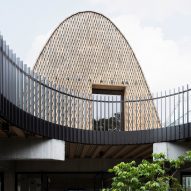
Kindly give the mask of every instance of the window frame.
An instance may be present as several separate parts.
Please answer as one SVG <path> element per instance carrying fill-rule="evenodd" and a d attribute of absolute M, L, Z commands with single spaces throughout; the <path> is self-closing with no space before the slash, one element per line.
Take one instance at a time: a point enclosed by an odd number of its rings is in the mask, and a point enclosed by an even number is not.
<path fill-rule="evenodd" d="M 124 109 L 125 111 L 124 102 L 123 103 L 124 99 L 124 98 L 126 87 L 125 85 L 114 85 L 98 84 L 92 84 L 92 95 L 95 94 L 100 94 L 101 96 L 101 94 L 105 95 L 103 94 L 110 95 L 120 95 L 121 97 L 121 111 L 122 109 L 121 114 L 121 131 L 124 131 L 125 129 L 125 115 L 124 117 L 125 112 Z"/>

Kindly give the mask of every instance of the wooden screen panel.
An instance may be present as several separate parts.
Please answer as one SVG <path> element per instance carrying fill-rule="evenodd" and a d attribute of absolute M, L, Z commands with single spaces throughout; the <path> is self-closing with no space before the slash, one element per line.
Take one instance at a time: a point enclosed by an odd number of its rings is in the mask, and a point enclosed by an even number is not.
<path fill-rule="evenodd" d="M 142 71 L 140 66 L 129 44 L 122 34 L 118 29 L 109 19 L 102 15 L 94 12 L 80 12 L 64 20 L 55 30 L 47 42 L 39 56 L 34 67 L 34 71 L 45 77 L 50 81 L 64 87 L 66 89 L 81 96 L 85 96 L 90 97 L 92 93 L 92 84 L 98 84 L 103 83 L 109 85 L 125 85 L 125 90 L 124 95 L 125 99 L 133 99 L 137 98 L 151 97 L 151 95 Z M 125 130 L 134 130 L 138 129 L 149 128 L 149 122 L 152 120 L 155 127 L 160 126 L 157 114 L 152 101 L 148 102 L 143 102 L 136 105 L 125 103 L 124 106 Z M 79 115 L 87 113 L 87 107 L 85 110 L 83 102 L 82 102 L 78 111 L 74 115 L 74 111 L 77 106 L 74 106 L 70 117 L 75 118 L 78 116 L 81 121 L 72 123 L 71 125 L 77 125 L 84 128 L 81 123 L 85 123 L 83 116 L 79 117 Z M 69 112 L 71 109 L 70 104 L 65 108 Z M 130 111 L 138 111 L 135 118 L 135 112 Z M 92 106 L 90 103 L 89 107 L 91 110 Z M 140 109 L 144 107 L 144 112 Z M 75 104 L 74 100 L 71 104 Z M 136 128 L 134 124 L 140 124 L 136 126 Z M 92 115 L 92 110 L 89 114 Z"/>

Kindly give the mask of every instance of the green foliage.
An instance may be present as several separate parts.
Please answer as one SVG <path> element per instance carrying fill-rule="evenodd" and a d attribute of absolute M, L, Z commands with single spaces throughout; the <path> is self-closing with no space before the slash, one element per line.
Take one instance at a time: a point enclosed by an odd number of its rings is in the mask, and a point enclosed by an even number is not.
<path fill-rule="evenodd" d="M 132 161 L 128 163 L 121 162 L 121 163 L 113 167 L 113 169 L 109 169 L 109 173 L 110 172 L 114 174 L 112 181 L 112 187 L 107 189 L 103 189 L 103 191 L 129 191 L 127 190 L 134 191 L 169 191 L 167 190 L 176 191 L 182 191 L 183 189 L 178 180 L 174 176 L 178 169 L 184 165 L 186 161 L 191 161 L 191 150 L 184 155 L 180 156 L 177 160 L 171 160 L 166 158 L 164 154 L 153 154 L 153 163 L 146 160 L 142 160 L 141 164 L 136 164 L 136 162 Z"/>

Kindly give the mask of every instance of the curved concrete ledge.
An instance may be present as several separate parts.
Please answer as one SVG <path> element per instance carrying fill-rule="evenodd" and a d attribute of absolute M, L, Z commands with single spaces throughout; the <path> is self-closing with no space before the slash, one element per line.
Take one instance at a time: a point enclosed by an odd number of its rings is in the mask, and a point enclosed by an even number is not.
<path fill-rule="evenodd" d="M 22 110 L 14 105 L 2 96 L 1 97 L 1 104 L 0 116 L 5 119 L 8 123 L 24 130 L 31 133 L 39 135 L 44 137 L 62 140 L 69 142 L 85 144 L 98 144 L 102 145 L 106 144 L 111 145 L 144 144 L 162 142 L 173 141 L 187 139 L 191 138 L 191 125 L 190 123 L 174 126 L 163 128 L 157 128 L 144 130 L 130 131 L 104 131 L 86 130 L 68 127 L 49 122 L 32 115 Z"/>
<path fill-rule="evenodd" d="M 50 139 L 33 139 L 13 138 L 10 138 L 6 139 L 0 139 L 0 160 L 51 160 L 59 160 L 64 161 L 65 159 L 65 142 L 60 140 Z"/>

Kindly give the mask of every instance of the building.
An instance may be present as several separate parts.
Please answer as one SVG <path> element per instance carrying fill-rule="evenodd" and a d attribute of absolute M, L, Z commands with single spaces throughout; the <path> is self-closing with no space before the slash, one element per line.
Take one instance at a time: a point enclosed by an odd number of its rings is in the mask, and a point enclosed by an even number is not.
<path fill-rule="evenodd" d="M 5 191 L 12 190 L 22 191 L 31 190 L 47 190 L 51 191 L 66 190 L 98 190 L 110 184 L 111 176 L 106 170 L 121 161 L 148 159 L 152 161 L 152 151 L 158 152 L 163 151 L 170 157 L 175 157 L 189 149 L 190 127 L 190 88 L 167 95 L 161 95 L 157 97 L 152 97 L 141 68 L 131 47 L 117 27 L 106 17 L 97 13 L 88 11 L 75 14 L 63 21 L 54 31 L 44 47 L 37 60 L 33 70 L 24 65 L 8 47 L 1 36 L 0 41 L 0 89 L 1 95 L 0 106 L 1 126 L 0 131 L 1 171 L 0 182 Z M 189 186 L 190 177 L 187 175 L 189 168 L 182 170 L 183 182 Z"/>

